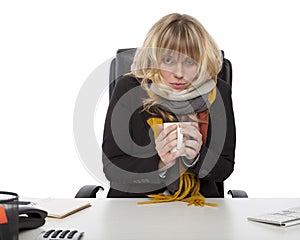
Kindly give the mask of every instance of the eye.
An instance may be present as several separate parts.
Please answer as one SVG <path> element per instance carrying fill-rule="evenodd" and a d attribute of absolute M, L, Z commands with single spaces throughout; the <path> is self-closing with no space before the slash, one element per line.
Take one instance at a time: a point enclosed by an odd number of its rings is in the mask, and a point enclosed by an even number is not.
<path fill-rule="evenodd" d="M 171 56 L 168 56 L 163 58 L 163 63 L 167 65 L 170 65 L 175 63 L 174 57 L 173 59 Z"/>
<path fill-rule="evenodd" d="M 190 58 L 186 58 L 183 63 L 185 65 L 194 65 L 195 63 L 195 61 L 194 60 Z"/>

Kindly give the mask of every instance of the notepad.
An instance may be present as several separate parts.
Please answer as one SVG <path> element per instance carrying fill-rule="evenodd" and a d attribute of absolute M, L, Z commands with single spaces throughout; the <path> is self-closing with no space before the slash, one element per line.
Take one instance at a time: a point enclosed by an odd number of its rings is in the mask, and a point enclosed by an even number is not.
<path fill-rule="evenodd" d="M 43 199 L 39 201 L 35 204 L 35 207 L 42 209 L 48 212 L 48 217 L 57 218 L 63 218 L 68 216 L 81 210 L 91 206 L 90 202 L 89 201 L 70 199 L 56 199 L 50 198 L 48 199 Z"/>
<path fill-rule="evenodd" d="M 271 213 L 268 213 L 256 216 L 246 218 L 249 219 L 247 220 L 258 222 L 271 224 L 279 226 L 285 226 L 285 227 L 294 225 L 299 224 L 300 224 L 300 207 L 295 207 L 297 208 L 292 208 Z"/>

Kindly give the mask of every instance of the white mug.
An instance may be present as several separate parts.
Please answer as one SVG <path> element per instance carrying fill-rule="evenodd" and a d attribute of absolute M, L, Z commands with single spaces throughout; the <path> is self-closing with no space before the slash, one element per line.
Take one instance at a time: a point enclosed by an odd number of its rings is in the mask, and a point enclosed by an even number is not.
<path fill-rule="evenodd" d="M 180 149 L 184 146 L 183 138 L 183 134 L 181 133 L 181 129 L 179 125 L 180 124 L 189 124 L 192 122 L 167 122 L 163 123 L 163 125 L 164 129 L 170 126 L 175 124 L 176 126 L 177 124 L 177 129 L 172 132 L 171 134 L 177 134 L 177 146 L 172 149 L 171 151 L 172 153 L 175 152 Z M 185 155 L 184 153 L 183 157 Z"/>

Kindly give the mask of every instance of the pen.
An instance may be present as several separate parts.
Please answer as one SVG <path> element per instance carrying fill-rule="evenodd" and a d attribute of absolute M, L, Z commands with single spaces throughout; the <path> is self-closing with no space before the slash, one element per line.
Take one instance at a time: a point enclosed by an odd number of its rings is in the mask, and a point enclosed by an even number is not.
<path fill-rule="evenodd" d="M 28 201 L 19 201 L 19 205 L 34 205 L 35 203 Z"/>

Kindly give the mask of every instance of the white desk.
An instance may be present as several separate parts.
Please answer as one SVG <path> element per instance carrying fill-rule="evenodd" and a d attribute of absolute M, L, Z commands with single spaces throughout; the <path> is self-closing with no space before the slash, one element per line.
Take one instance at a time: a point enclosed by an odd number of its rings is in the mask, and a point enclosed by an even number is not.
<path fill-rule="evenodd" d="M 37 235 L 43 230 L 54 228 L 65 228 L 78 229 L 85 232 L 84 240 L 136 240 L 151 240 L 155 239 L 174 240 L 180 239 L 195 240 L 203 239 L 208 240 L 212 239 L 219 240 L 245 240 L 249 239 L 254 240 L 266 239 L 296 240 L 300 240 L 300 225 L 291 226 L 286 228 L 247 221 L 247 216 L 260 214 L 288 208 L 300 206 L 300 199 L 228 199 L 207 199 L 207 201 L 219 203 L 219 207 L 201 207 L 187 206 L 182 202 L 160 204 L 140 205 L 136 203 L 142 199 L 98 199 L 93 201 L 91 207 L 74 214 L 64 219 L 56 219 L 48 218 L 46 224 L 41 228 L 20 233 L 19 240 L 34 240 Z"/>

